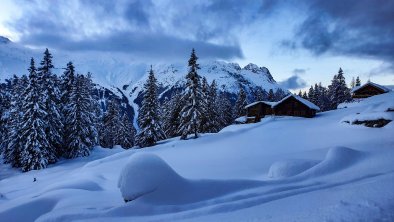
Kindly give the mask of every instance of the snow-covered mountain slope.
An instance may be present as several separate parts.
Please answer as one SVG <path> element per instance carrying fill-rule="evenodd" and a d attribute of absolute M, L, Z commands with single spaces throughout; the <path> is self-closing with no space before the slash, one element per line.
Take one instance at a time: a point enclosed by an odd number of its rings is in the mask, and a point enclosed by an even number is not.
<path fill-rule="evenodd" d="M 109 89 L 112 85 L 117 87 L 122 85 L 126 82 L 136 81 L 143 75 L 146 68 L 146 64 L 135 63 L 126 56 L 125 55 L 110 53 L 92 53 L 90 52 L 82 53 L 50 50 L 53 56 L 54 65 L 56 74 L 61 74 L 67 63 L 70 61 L 74 62 L 77 72 L 84 73 L 91 72 L 93 75 L 94 82 Z M 20 75 L 27 73 L 27 70 L 31 57 L 35 58 L 37 64 L 41 60 L 45 48 L 37 49 L 33 49 L 25 47 L 11 41 L 6 38 L 0 36 L 0 80 L 4 80 L 14 74 Z"/>
<path fill-rule="evenodd" d="M 184 141 L 175 138 L 160 142 L 157 146 L 146 149 L 129 150 L 96 148 L 91 157 L 63 161 L 44 170 L 23 173 L 0 165 L 0 219 L 7 221 L 178 221 L 394 221 L 394 195 L 394 121 L 381 128 L 370 128 L 360 125 L 352 125 L 341 122 L 344 117 L 369 111 L 384 112 L 391 108 L 394 97 L 394 92 L 369 98 L 345 108 L 317 114 L 315 118 L 282 117 L 268 117 L 255 124 L 229 126 L 216 134 L 204 134 L 201 138 Z M 125 204 L 119 185 L 125 189 L 123 194 L 133 200 Z M 122 180 L 118 181 L 122 171 Z"/>
<path fill-rule="evenodd" d="M 55 66 L 57 74 L 61 74 L 63 69 L 68 61 L 73 61 L 78 72 L 85 73 L 89 71 L 93 74 L 94 81 L 104 87 L 108 88 L 115 87 L 127 89 L 130 91 L 139 93 L 147 77 L 149 66 L 145 64 L 131 61 L 126 55 L 110 53 L 93 53 L 89 52 L 85 53 L 58 51 L 52 51 Z M 251 64 L 241 68 L 238 64 L 214 61 L 211 62 L 202 62 L 201 67 L 200 74 L 206 77 L 209 83 L 216 79 L 218 86 L 226 85 L 228 91 L 234 91 L 238 90 L 238 83 L 251 87 L 256 86 L 261 86 L 267 90 L 280 88 L 273 78 L 266 67 L 259 68 L 257 65 Z M 44 49 L 32 49 L 20 45 L 0 36 L 0 73 L 1 79 L 9 78 L 12 74 L 25 74 L 31 57 L 35 58 L 37 62 L 41 60 Z M 187 73 L 187 59 L 185 56 L 185 62 L 181 64 L 160 64 L 154 65 L 154 70 L 157 76 L 158 81 L 163 88 L 170 88 L 181 83 Z"/>

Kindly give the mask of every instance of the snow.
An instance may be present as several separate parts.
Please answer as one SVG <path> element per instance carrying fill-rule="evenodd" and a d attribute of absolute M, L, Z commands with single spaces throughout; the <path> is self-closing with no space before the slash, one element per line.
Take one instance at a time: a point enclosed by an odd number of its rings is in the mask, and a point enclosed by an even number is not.
<path fill-rule="evenodd" d="M 288 159 L 290 160 L 286 160 L 278 161 L 272 164 L 270 168 L 269 167 L 268 177 L 273 178 L 282 178 L 294 176 L 301 173 L 319 163 L 319 161 L 314 160 L 294 159 Z"/>
<path fill-rule="evenodd" d="M 358 107 L 362 109 L 358 112 L 349 114 L 342 118 L 340 122 L 345 122 L 352 123 L 358 121 L 363 121 L 383 119 L 388 120 L 394 120 L 394 102 L 393 98 L 394 92 L 387 92 L 389 93 L 382 94 L 378 96 L 375 96 L 364 99 L 362 99 L 352 103 L 346 103 L 338 105 L 341 108 L 349 108 Z M 365 104 L 369 104 L 366 107 Z"/>
<path fill-rule="evenodd" d="M 394 124 L 390 123 L 382 128 L 355 127 L 341 122 L 344 117 L 372 111 L 382 111 L 394 101 L 394 93 L 390 92 L 347 105 L 347 108 L 318 113 L 315 118 L 283 117 L 263 118 L 260 123 L 232 125 L 215 134 L 203 134 L 200 138 L 184 141 L 174 138 L 161 141 L 156 146 L 144 149 L 109 149 L 95 148 L 89 157 L 62 161 L 43 170 L 21 173 L 1 164 L 0 197 L 0 221 L 188 221 L 394 221 L 394 195 Z M 123 195 L 129 197 L 134 200 L 125 203 Z"/>
<path fill-rule="evenodd" d="M 379 88 L 385 92 L 387 92 L 391 91 L 390 89 L 384 86 L 371 82 L 368 82 L 364 84 L 353 88 L 351 91 L 351 93 L 353 93 L 362 88 L 368 85 L 371 85 L 376 87 Z"/>
<path fill-rule="evenodd" d="M 149 153 L 138 153 L 131 156 L 129 161 L 122 170 L 119 178 L 118 185 L 124 199 L 130 201 L 142 196 L 151 195 L 159 193 L 161 196 L 169 193 L 173 193 L 176 189 L 182 188 L 182 179 L 169 165 L 156 155 Z"/>
<path fill-rule="evenodd" d="M 257 101 L 252 103 L 251 103 L 246 106 L 245 105 L 245 109 L 246 109 L 257 104 L 262 103 L 266 104 L 270 106 L 274 106 L 274 105 L 278 103 L 276 102 L 262 101 Z"/>
<path fill-rule="evenodd" d="M 320 109 L 319 107 L 311 102 L 296 95 L 292 94 L 291 94 L 287 96 L 281 100 L 271 106 L 274 107 L 278 105 L 289 98 L 292 97 L 299 101 L 311 109 L 313 109 L 319 111 Z"/>

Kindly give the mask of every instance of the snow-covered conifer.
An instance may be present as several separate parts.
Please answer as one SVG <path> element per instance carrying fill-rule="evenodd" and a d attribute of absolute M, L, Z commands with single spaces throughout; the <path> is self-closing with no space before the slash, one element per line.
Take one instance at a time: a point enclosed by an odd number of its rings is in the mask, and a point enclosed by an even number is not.
<path fill-rule="evenodd" d="M 336 109 L 338 104 L 345 102 L 352 100 L 351 99 L 350 89 L 346 86 L 345 77 L 344 77 L 342 69 L 340 68 L 337 75 L 335 75 L 330 86 L 329 87 L 329 92 L 331 103 L 331 108 Z"/>
<path fill-rule="evenodd" d="M 31 59 L 29 71 L 29 83 L 25 89 L 22 96 L 23 98 L 22 107 L 23 117 L 21 121 L 21 139 L 20 164 L 23 171 L 36 170 L 46 168 L 49 162 L 48 157 L 51 157 L 50 151 L 51 151 L 49 142 L 45 131 L 48 127 L 44 119 L 48 115 L 45 110 L 46 107 L 42 97 L 43 92 L 40 85 L 33 59 Z"/>
<path fill-rule="evenodd" d="M 239 88 L 240 88 L 239 92 L 238 97 L 235 104 L 233 114 L 234 114 L 234 118 L 239 118 L 237 117 L 244 116 L 246 113 L 246 111 L 244 107 L 248 104 L 247 97 L 247 96 L 242 86 L 240 84 Z"/>
<path fill-rule="evenodd" d="M 44 119 L 47 127 L 45 131 L 50 145 L 48 153 L 49 157 L 48 158 L 49 163 L 55 163 L 60 153 L 63 145 L 62 140 L 62 133 L 63 127 L 60 109 L 60 101 L 59 78 L 51 71 L 54 67 L 52 63 L 52 56 L 47 48 L 40 64 L 41 66 L 37 69 L 38 73 L 38 83 L 43 91 L 43 101 L 45 105 L 45 109 L 44 109 L 47 114 Z"/>
<path fill-rule="evenodd" d="M 153 70 L 151 66 L 148 79 L 144 86 L 144 91 L 145 93 L 142 101 L 142 105 L 139 112 L 138 121 L 140 131 L 137 135 L 135 141 L 138 146 L 143 147 L 153 146 L 157 141 L 167 138 L 161 126 L 161 123 L 159 117 L 159 106 L 157 96 L 157 81 L 154 75 Z"/>
<path fill-rule="evenodd" d="M 181 139 L 187 139 L 189 134 L 193 134 L 195 139 L 197 138 L 201 124 L 202 115 L 207 111 L 203 109 L 207 106 L 204 103 L 204 96 L 202 92 L 200 80 L 200 76 L 198 75 L 197 70 L 200 69 L 197 60 L 198 58 L 195 53 L 195 51 L 193 48 L 189 62 L 188 60 L 189 71 L 186 77 L 186 88 L 182 98 L 184 105 L 181 112 L 180 123 L 178 131 L 181 135 Z"/>
<path fill-rule="evenodd" d="M 95 124 L 95 117 L 94 111 L 91 106 L 91 93 L 89 90 L 88 81 L 84 75 L 78 74 L 71 83 L 71 88 L 69 102 L 66 107 L 65 126 L 65 130 L 66 136 L 64 141 L 66 147 L 63 155 L 67 158 L 73 158 L 87 156 L 90 154 L 90 150 L 97 144 L 97 130 Z"/>

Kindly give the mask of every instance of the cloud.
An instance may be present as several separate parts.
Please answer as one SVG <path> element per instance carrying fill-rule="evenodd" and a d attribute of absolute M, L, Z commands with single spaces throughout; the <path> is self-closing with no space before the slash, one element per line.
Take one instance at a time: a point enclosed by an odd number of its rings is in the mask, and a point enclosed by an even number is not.
<path fill-rule="evenodd" d="M 299 77 L 300 76 L 294 75 L 285 80 L 280 82 L 279 83 L 280 86 L 286 88 L 290 90 L 293 90 L 303 88 L 307 86 L 307 85 L 306 81 Z"/>
<path fill-rule="evenodd" d="M 179 1 L 175 3 L 170 0 L 157 1 L 145 0 L 121 0 L 114 2 L 103 0 L 70 0 L 62 3 L 60 8 L 56 2 L 46 0 L 29 0 L 21 4 L 22 16 L 8 23 L 10 27 L 19 34 L 21 43 L 27 45 L 74 51 L 97 51 L 126 53 L 138 57 L 170 58 L 175 59 L 184 57 L 185 52 L 189 53 L 191 49 L 195 47 L 201 58 L 229 59 L 236 58 L 243 58 L 242 50 L 237 38 L 237 34 L 244 25 L 249 23 L 261 14 L 258 9 L 262 2 L 257 0 L 249 1 L 242 4 L 235 0 L 227 0 Z"/>
<path fill-rule="evenodd" d="M 299 68 L 297 68 L 293 70 L 293 74 L 296 75 L 302 75 L 306 73 L 307 69 Z"/>
<path fill-rule="evenodd" d="M 304 48 L 316 55 L 321 55 L 326 53 L 334 55 L 341 55 L 376 59 L 388 62 L 394 64 L 394 31 L 394 2 L 382 0 L 373 1 L 367 0 L 302 0 L 296 2 L 299 4 L 297 8 L 307 14 L 306 18 L 298 27 L 291 40 L 287 39 L 282 42 L 282 46 L 293 49 Z M 287 4 L 278 4 L 275 6 L 281 8 L 290 6 Z"/>

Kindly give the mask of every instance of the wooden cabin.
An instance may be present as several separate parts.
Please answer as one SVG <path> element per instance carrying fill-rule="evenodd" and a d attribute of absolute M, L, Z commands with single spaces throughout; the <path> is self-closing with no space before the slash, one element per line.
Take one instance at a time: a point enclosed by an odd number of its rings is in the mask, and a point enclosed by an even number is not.
<path fill-rule="evenodd" d="M 258 101 L 245 106 L 245 108 L 247 111 L 247 123 L 259 122 L 261 119 L 265 117 L 265 115 L 272 115 L 273 113 L 272 106 L 274 103 L 275 102 L 262 101 Z"/>
<path fill-rule="evenodd" d="M 381 94 L 391 91 L 389 89 L 385 87 L 372 82 L 368 82 L 360 86 L 353 88 L 351 92 L 352 94 L 352 98 L 365 98 Z"/>
<path fill-rule="evenodd" d="M 321 110 L 320 109 L 319 107 L 309 101 L 302 98 L 296 95 L 291 94 L 286 97 L 272 106 L 274 114 L 274 115 L 281 116 L 294 116 L 305 117 L 310 118 L 315 116 L 317 111 Z"/>

